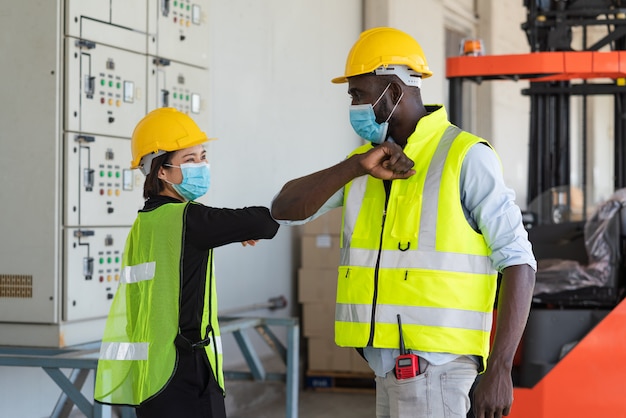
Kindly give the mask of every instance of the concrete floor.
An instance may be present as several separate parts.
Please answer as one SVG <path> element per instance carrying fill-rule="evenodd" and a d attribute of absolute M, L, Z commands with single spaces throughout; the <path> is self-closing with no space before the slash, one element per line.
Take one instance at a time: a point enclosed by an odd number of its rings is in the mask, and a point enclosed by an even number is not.
<path fill-rule="evenodd" d="M 226 410 L 228 418 L 286 418 L 285 384 L 278 382 L 255 382 L 235 381 L 227 384 Z M 298 418 L 362 418 L 375 417 L 375 396 L 374 391 L 340 392 L 325 392 L 309 390 L 301 390 L 298 399 Z M 75 407 L 70 414 L 70 418 L 82 418 L 86 417 Z M 117 418 L 121 415 L 118 410 L 113 410 L 112 417 Z"/>
<path fill-rule="evenodd" d="M 229 418 L 284 418 L 286 409 L 285 386 L 279 382 L 227 382 L 226 389 L 227 393 L 226 402 L 227 414 Z M 300 390 L 298 402 L 298 418 L 332 418 L 337 417 L 354 418 L 375 417 L 375 391 L 343 392 L 312 391 L 314 390 Z"/>
<path fill-rule="evenodd" d="M 260 382 L 233 380 L 227 380 L 225 404 L 228 418 L 286 418 L 286 399 L 285 384 L 281 382 Z M 333 418 L 337 417 L 348 418 L 375 418 L 375 394 L 373 390 L 362 389 L 349 391 L 351 389 L 338 389 L 339 391 L 317 391 L 301 388 L 298 397 L 298 418 Z M 84 414 L 74 407 L 68 418 L 85 418 Z M 114 408 L 111 414 L 112 418 L 119 418 L 121 412 Z"/>

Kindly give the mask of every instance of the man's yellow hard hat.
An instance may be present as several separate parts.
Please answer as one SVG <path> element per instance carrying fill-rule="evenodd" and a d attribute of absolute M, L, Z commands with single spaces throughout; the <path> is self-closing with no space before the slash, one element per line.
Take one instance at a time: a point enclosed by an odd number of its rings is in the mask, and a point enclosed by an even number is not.
<path fill-rule="evenodd" d="M 386 27 L 378 27 L 363 32 L 348 54 L 344 75 L 332 79 L 332 83 L 346 83 L 348 77 L 374 72 L 379 67 L 387 67 L 391 65 L 403 65 L 420 74 L 423 79 L 432 75 L 421 47 L 418 42 L 409 35 L 397 29 Z"/>

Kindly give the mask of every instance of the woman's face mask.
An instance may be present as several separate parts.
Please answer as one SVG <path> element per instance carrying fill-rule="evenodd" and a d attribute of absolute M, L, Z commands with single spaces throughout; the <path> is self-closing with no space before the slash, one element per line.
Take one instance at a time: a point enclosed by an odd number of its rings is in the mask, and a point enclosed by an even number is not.
<path fill-rule="evenodd" d="M 403 92 L 398 101 L 393 108 L 386 120 L 381 124 L 377 123 L 374 108 L 378 103 L 389 88 L 390 84 L 389 83 L 374 104 L 368 104 L 350 105 L 350 122 L 355 132 L 361 137 L 373 143 L 378 144 L 382 143 L 386 138 L 390 119 L 403 96 Z"/>
<path fill-rule="evenodd" d="M 166 166 L 180 168 L 182 173 L 183 181 L 179 184 L 175 184 L 169 182 L 177 193 L 189 201 L 194 200 L 206 194 L 209 189 L 210 183 L 210 168 L 209 164 L 205 162 L 199 163 L 187 163 L 176 166 L 167 163 Z"/>

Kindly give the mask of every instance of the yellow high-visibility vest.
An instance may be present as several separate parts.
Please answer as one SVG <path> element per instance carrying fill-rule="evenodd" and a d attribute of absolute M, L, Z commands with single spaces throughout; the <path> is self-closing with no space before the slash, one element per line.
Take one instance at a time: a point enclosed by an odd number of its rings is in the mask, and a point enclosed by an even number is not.
<path fill-rule="evenodd" d="M 442 352 L 463 355 L 476 355 L 487 359 L 497 276 L 489 258 L 491 252 L 482 235 L 474 230 L 465 218 L 460 195 L 460 175 L 463 159 L 473 145 L 485 141 L 450 124 L 443 108 L 421 119 L 403 151 L 415 162 L 416 173 L 410 179 L 393 181 L 388 199 L 382 181 L 366 175 L 355 179 L 344 189 L 343 235 L 338 282 L 335 328 L 336 343 L 340 346 L 358 347 L 399 348 L 398 314 L 401 318 L 405 348 L 428 352 Z M 357 148 L 354 153 L 365 153 L 372 145 Z"/>
<path fill-rule="evenodd" d="M 97 370 L 94 397 L 98 402 L 110 404 L 138 405 L 156 395 L 163 389 L 174 374 L 177 362 L 177 353 L 174 341 L 179 333 L 179 297 L 182 284 L 182 240 L 186 208 L 193 202 L 165 204 L 152 211 L 139 213 L 126 241 L 123 273 L 107 319 Z M 212 250 L 209 250 L 201 330 L 207 330 L 209 342 L 204 348 L 217 382 L 224 391 L 221 340 L 217 318 L 217 305 Z"/>

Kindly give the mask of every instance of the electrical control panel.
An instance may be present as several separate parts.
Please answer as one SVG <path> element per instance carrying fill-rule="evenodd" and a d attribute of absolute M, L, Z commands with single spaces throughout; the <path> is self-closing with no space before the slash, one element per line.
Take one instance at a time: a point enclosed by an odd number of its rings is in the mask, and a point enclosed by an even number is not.
<path fill-rule="evenodd" d="M 89 41 L 67 38 L 66 42 L 67 62 L 66 66 L 67 84 L 66 107 L 66 129 L 71 131 L 129 138 L 135 126 L 146 113 L 144 92 L 146 81 L 146 58 L 140 54 L 115 48 Z"/>
<path fill-rule="evenodd" d="M 121 276 L 122 259 L 126 238 L 130 227 L 115 227 L 107 228 L 97 227 L 95 228 L 66 228 L 65 233 L 65 276 L 63 318 L 68 321 L 81 320 L 102 317 L 107 315 Z"/>
<path fill-rule="evenodd" d="M 131 156 L 129 139 L 91 135 L 79 133 L 65 133 L 65 191 L 65 226 L 113 226 L 128 225 L 135 217 L 137 212 L 143 205 L 143 185 L 145 178 L 140 171 L 130 169 Z"/>
<path fill-rule="evenodd" d="M 148 54 L 154 56 L 189 64 L 204 68 L 209 68 L 209 54 L 206 47 L 209 36 L 208 16 L 209 0 L 162 0 L 160 1 L 148 1 L 148 31 L 149 35 Z"/>
<path fill-rule="evenodd" d="M 161 107 L 173 107 L 191 116 L 203 131 L 208 132 L 208 104 L 209 81 L 206 70 L 172 61 L 167 61 L 154 57 L 148 57 L 148 64 L 149 72 L 147 94 L 148 111 Z"/>

